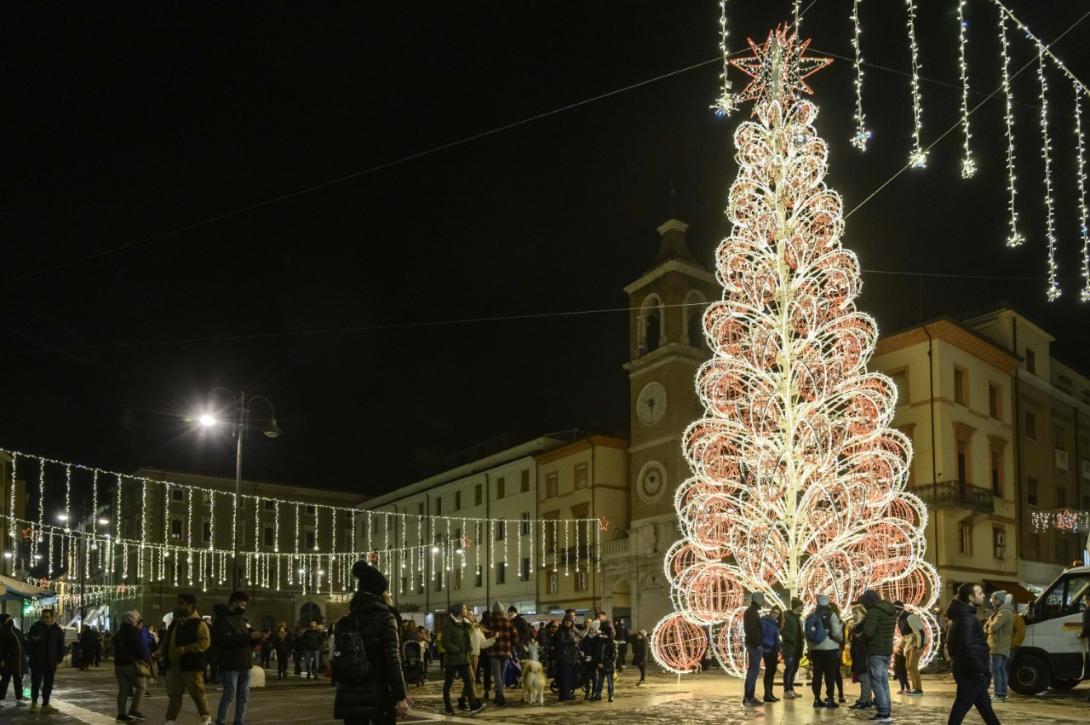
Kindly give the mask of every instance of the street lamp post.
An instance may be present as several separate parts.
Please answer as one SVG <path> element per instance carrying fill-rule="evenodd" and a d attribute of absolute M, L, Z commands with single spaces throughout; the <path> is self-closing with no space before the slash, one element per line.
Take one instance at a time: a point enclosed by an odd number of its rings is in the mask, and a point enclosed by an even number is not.
<path fill-rule="evenodd" d="M 238 539 L 243 529 L 240 525 L 240 518 L 242 509 L 241 488 L 242 474 L 243 444 L 245 432 L 251 428 L 251 406 L 260 400 L 269 407 L 269 417 L 262 420 L 261 430 L 266 437 L 272 439 L 278 438 L 282 432 L 277 424 L 274 405 L 270 399 L 260 395 L 248 397 L 243 389 L 235 399 L 235 416 L 232 425 L 232 432 L 236 439 L 235 484 L 235 494 L 234 527 L 236 534 L 232 543 L 232 563 L 233 569 L 232 584 L 233 590 L 238 590 L 239 584 L 238 549 Z M 198 423 L 203 427 L 214 427 L 219 421 L 213 413 L 204 413 L 198 417 Z M 221 388 L 213 389 L 213 394 L 218 391 L 231 392 Z"/>

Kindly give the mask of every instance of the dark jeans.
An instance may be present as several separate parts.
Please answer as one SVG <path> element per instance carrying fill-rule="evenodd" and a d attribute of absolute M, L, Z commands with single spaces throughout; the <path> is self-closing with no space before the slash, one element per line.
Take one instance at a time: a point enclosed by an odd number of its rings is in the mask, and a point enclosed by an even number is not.
<path fill-rule="evenodd" d="M 31 699 L 33 704 L 38 702 L 40 692 L 43 704 L 48 704 L 53 687 L 57 665 L 31 666 L 31 667 Z"/>
<path fill-rule="evenodd" d="M 570 700 L 574 699 L 573 686 L 574 665 L 571 664 L 557 663 L 557 673 L 559 684 L 559 700 Z"/>
<path fill-rule="evenodd" d="M 639 669 L 640 673 L 640 678 L 639 682 L 644 682 L 646 678 L 646 665 L 642 663 L 637 665 Z"/>
<path fill-rule="evenodd" d="M 759 646 L 754 647 L 746 646 L 747 664 L 747 668 L 744 687 L 744 699 L 749 700 L 755 698 L 755 693 L 756 681 L 759 673 L 763 652 L 763 648 Z"/>
<path fill-rule="evenodd" d="M 278 678 L 286 678 L 287 676 L 289 660 L 289 656 L 285 653 L 283 656 L 278 653 L 277 658 L 277 662 Z"/>
<path fill-rule="evenodd" d="M 959 725 L 971 708 L 975 706 L 981 717 L 987 725 L 1000 725 L 1000 721 L 994 713 L 988 693 L 989 676 L 985 674 L 969 676 L 954 675 L 957 687 L 956 696 L 948 720 L 948 725 Z"/>
<path fill-rule="evenodd" d="M 9 683 L 10 681 L 13 685 L 15 701 L 24 699 L 23 693 L 22 676 L 17 677 L 9 673 L 5 673 L 0 679 L 0 702 L 5 701 Z"/>
<path fill-rule="evenodd" d="M 765 673 L 763 678 L 764 696 L 766 698 L 772 696 L 773 684 L 778 665 L 779 651 L 777 648 L 772 650 L 764 650 L 763 655 L 765 669 Z"/>
<path fill-rule="evenodd" d="M 445 676 L 443 690 L 443 699 L 445 708 L 449 710 L 453 710 L 450 693 L 456 676 L 461 679 L 463 686 L 463 696 L 467 699 L 473 699 L 474 694 L 473 683 L 469 671 L 469 665 L 448 666 L 445 669 Z"/>
<path fill-rule="evenodd" d="M 216 723 L 221 725 L 225 723 L 232 701 L 235 705 L 234 718 L 234 725 L 243 725 L 250 689 L 250 669 L 244 670 L 222 670 L 220 674 L 222 685 L 222 693 L 217 712 Z"/>
<path fill-rule="evenodd" d="M 797 657 L 784 655 L 784 692 L 793 692 L 795 676 L 797 672 L 799 663 Z"/>
<path fill-rule="evenodd" d="M 826 699 L 834 699 L 835 676 L 839 660 L 839 650 L 817 650 L 811 649 L 810 654 L 813 670 L 813 676 L 811 685 L 815 700 L 822 700 L 821 693 L 821 686 L 824 679 L 826 694 Z"/>

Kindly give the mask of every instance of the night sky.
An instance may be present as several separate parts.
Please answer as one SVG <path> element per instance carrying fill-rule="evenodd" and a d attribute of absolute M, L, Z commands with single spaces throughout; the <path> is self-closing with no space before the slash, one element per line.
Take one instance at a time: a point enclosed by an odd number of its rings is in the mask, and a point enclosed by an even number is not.
<path fill-rule="evenodd" d="M 623 286 L 645 272 L 658 245 L 655 227 L 671 214 L 671 183 L 696 256 L 709 264 L 723 234 L 726 191 L 735 174 L 730 136 L 742 115 L 720 120 L 710 112 L 719 70 L 714 62 L 466 143 L 367 173 L 359 172 L 715 58 L 718 4 L 700 2 L 131 3 L 5 3 L 2 13 L 3 102 L 0 293 L 0 446 L 124 471 L 142 465 L 231 475 L 234 457 L 227 437 L 197 436 L 184 421 L 218 385 L 270 396 L 286 435 L 275 441 L 249 438 L 246 476 L 375 494 L 415 479 L 426 462 L 498 435 L 531 436 L 574 427 L 624 435 L 628 427 L 625 312 L 438 325 L 416 323 L 624 307 Z M 1020 251 L 1007 250 L 1002 100 L 994 97 L 972 117 L 979 179 L 959 178 L 960 131 L 935 146 L 928 169 L 905 172 L 848 220 L 845 241 L 869 270 L 1041 278 L 1027 280 L 866 275 L 861 305 L 888 332 L 920 320 L 1009 300 L 1057 336 L 1053 354 L 1090 371 L 1090 305 L 1080 304 L 1070 85 L 1051 73 L 1060 265 L 1067 294 L 1054 305 L 1044 302 L 1045 261 L 1035 67 L 1015 80 L 1022 215 L 1030 242 Z M 906 162 L 912 110 L 906 76 L 868 67 L 864 107 L 875 135 L 865 155 L 852 148 L 852 67 L 840 59 L 811 80 L 822 112 L 816 125 L 831 147 L 829 182 L 852 208 Z M 958 119 L 956 2 L 925 2 L 918 25 L 924 76 L 924 132 L 928 144 Z M 902 2 L 863 3 L 864 53 L 870 62 L 908 70 Z M 969 3 L 973 87 L 990 93 L 999 82 L 995 9 L 987 0 Z M 850 55 L 850 0 L 817 0 L 802 26 L 815 48 Z M 1014 0 L 1007 4 L 1049 41 L 1090 10 L 1090 1 Z M 732 47 L 788 16 L 789 0 L 731 1 Z M 1090 17 L 1054 47 L 1077 75 L 1090 81 Z M 236 210 L 350 175 L 350 179 L 241 213 Z M 1013 71 L 1036 54 L 1012 34 Z"/>

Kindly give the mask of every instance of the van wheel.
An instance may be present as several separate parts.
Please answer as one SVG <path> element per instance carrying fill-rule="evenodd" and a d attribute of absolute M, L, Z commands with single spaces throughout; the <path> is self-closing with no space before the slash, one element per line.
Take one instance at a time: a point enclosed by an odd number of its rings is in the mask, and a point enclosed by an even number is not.
<path fill-rule="evenodd" d="M 1076 679 L 1062 679 L 1051 682 L 1051 687 L 1056 690 L 1066 691 L 1074 688 L 1079 684 L 1080 680 Z"/>
<path fill-rule="evenodd" d="M 1047 664 L 1043 658 L 1033 655 L 1026 655 L 1018 657 L 1010 673 L 1009 687 L 1019 694 L 1029 696 L 1043 693 L 1052 685 L 1050 672 Z"/>

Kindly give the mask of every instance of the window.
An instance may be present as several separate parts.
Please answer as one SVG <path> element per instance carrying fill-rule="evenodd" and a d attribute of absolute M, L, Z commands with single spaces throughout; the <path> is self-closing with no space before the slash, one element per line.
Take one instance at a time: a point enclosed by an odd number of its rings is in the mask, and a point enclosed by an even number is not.
<path fill-rule="evenodd" d="M 1036 374 L 1037 370 L 1036 361 L 1036 356 L 1035 351 L 1027 347 L 1025 350 L 1025 364 L 1026 368 L 1029 373 Z"/>
<path fill-rule="evenodd" d="M 1066 488 L 1061 487 L 1057 487 L 1056 492 L 1056 508 L 1063 508 L 1067 506 L 1067 501 Z"/>
<path fill-rule="evenodd" d="M 505 522 L 495 522 L 493 525 L 495 529 L 495 540 L 498 541 L 504 540 L 505 536 L 505 529 L 506 527 Z"/>
<path fill-rule="evenodd" d="M 409 576 L 401 576 L 400 592 L 404 592 L 408 591 L 409 583 Z"/>
<path fill-rule="evenodd" d="M 907 369 L 891 373 L 890 376 L 894 383 L 897 394 L 897 405 L 905 405 L 910 402 L 909 395 Z"/>
<path fill-rule="evenodd" d="M 440 569 L 434 573 L 434 591 L 439 592 L 443 591 L 443 582 L 444 572 Z"/>
<path fill-rule="evenodd" d="M 316 506 L 312 504 L 305 505 L 305 514 L 309 516 L 316 515 Z"/>
<path fill-rule="evenodd" d="M 527 511 L 521 514 L 520 535 L 523 536 L 529 536 L 531 532 L 530 531 L 530 515 Z"/>
<path fill-rule="evenodd" d="M 345 514 L 345 525 L 348 527 L 354 527 L 355 519 L 355 511 L 348 510 L 344 512 Z"/>
<path fill-rule="evenodd" d="M 993 557 L 996 559 L 1004 559 L 1006 551 L 1005 532 L 1005 527 L 1001 526 L 993 526 Z"/>
<path fill-rule="evenodd" d="M 954 395 L 955 403 L 963 405 L 967 405 L 967 374 L 963 369 L 954 367 Z"/>
<path fill-rule="evenodd" d="M 550 572 L 548 576 L 547 594 L 558 594 L 558 589 L 559 577 L 557 572 Z"/>
<path fill-rule="evenodd" d="M 969 463 L 969 446 L 967 441 L 962 440 L 958 440 L 956 446 L 957 454 L 957 474 L 959 482 L 969 482 L 971 473 Z"/>
<path fill-rule="evenodd" d="M 454 500 L 453 511 L 457 511 L 461 510 L 461 491 L 455 491 Z"/>
<path fill-rule="evenodd" d="M 527 556 L 521 559 L 520 574 L 520 580 L 527 581 L 530 579 L 531 561 Z"/>
<path fill-rule="evenodd" d="M 1040 545 L 1040 536 L 1036 533 L 1025 533 L 1025 554 L 1028 559 L 1036 559 L 1039 557 Z"/>
<path fill-rule="evenodd" d="M 1082 499 L 1082 510 L 1090 510 L 1090 495 L 1084 495 Z"/>
<path fill-rule="evenodd" d="M 1077 614 L 1080 609 L 1080 599 L 1090 588 L 1090 575 L 1083 573 L 1064 574 L 1062 579 L 1054 584 L 1038 601 L 1034 611 L 1034 621 L 1041 621 L 1057 617 Z"/>
<path fill-rule="evenodd" d="M 550 553 L 556 551 L 557 545 L 558 523 L 559 511 L 554 511 L 544 514 L 543 518 L 546 520 L 541 524 L 545 527 L 543 532 L 546 540 L 546 551 Z"/>
<path fill-rule="evenodd" d="M 1090 479 L 1090 459 L 1082 459 L 1080 465 L 1080 474 L 1082 478 L 1086 479 Z"/>
<path fill-rule="evenodd" d="M 475 575 L 475 587 L 483 587 L 483 576 L 482 567 L 477 567 Z"/>
<path fill-rule="evenodd" d="M 575 575 L 575 591 L 580 592 L 588 591 L 589 587 L 589 578 L 588 573 L 584 568 L 583 570 L 577 571 Z"/>
<path fill-rule="evenodd" d="M 1038 482 L 1036 478 L 1031 477 L 1027 477 L 1027 503 L 1031 505 L 1038 505 Z"/>
<path fill-rule="evenodd" d="M 418 594 L 424 594 L 425 590 L 424 573 L 423 571 L 419 571 L 416 576 L 416 590 Z"/>
<path fill-rule="evenodd" d="M 546 498 L 549 498 L 558 496 L 558 473 L 553 472 L 546 475 Z"/>
<path fill-rule="evenodd" d="M 481 545 L 484 540 L 483 527 L 484 526 L 483 522 L 477 522 L 475 525 L 475 531 L 474 546 Z"/>
<path fill-rule="evenodd" d="M 202 543 L 210 543 L 211 539 L 211 522 L 205 521 L 202 526 Z"/>
<path fill-rule="evenodd" d="M 1031 440 L 1036 440 L 1037 436 L 1037 422 L 1035 414 L 1027 411 L 1025 415 L 1025 437 Z"/>
<path fill-rule="evenodd" d="M 496 480 L 496 498 L 501 499 L 505 497 L 505 483 L 506 485 L 505 477 L 500 476 Z"/>
<path fill-rule="evenodd" d="M 995 419 L 1002 419 L 1000 386 L 990 383 L 988 387 L 988 394 L 989 416 Z"/>
<path fill-rule="evenodd" d="M 959 550 L 961 554 L 971 555 L 973 553 L 972 528 L 972 524 L 962 521 L 959 525 Z"/>
<path fill-rule="evenodd" d="M 992 494 L 997 497 L 1002 497 L 1002 451 L 992 448 L 990 456 L 990 467 Z"/>
<path fill-rule="evenodd" d="M 267 547 L 272 547 L 274 544 L 274 528 L 270 526 L 265 526 L 263 532 L 263 545 Z"/>
<path fill-rule="evenodd" d="M 479 506 L 483 504 L 483 484 L 476 484 L 475 489 L 475 505 Z"/>
<path fill-rule="evenodd" d="M 441 495 L 437 495 L 435 501 L 435 515 L 440 516 L 442 515 L 443 507 L 443 500 Z"/>
<path fill-rule="evenodd" d="M 530 488 L 530 473 L 529 469 L 526 469 L 521 472 L 520 477 L 520 492 L 524 493 L 529 492 Z"/>
<path fill-rule="evenodd" d="M 171 492 L 172 496 L 172 500 L 180 502 L 185 500 L 185 491 L 181 489 L 172 489 Z"/>
<path fill-rule="evenodd" d="M 463 575 L 462 568 L 459 566 L 455 566 L 451 574 L 453 581 L 453 589 L 458 590 L 462 589 Z"/>
<path fill-rule="evenodd" d="M 181 539 L 182 535 L 182 520 L 179 518 L 172 518 L 170 524 L 171 539 Z"/>
<path fill-rule="evenodd" d="M 499 562 L 495 564 L 496 568 L 496 584 L 498 585 L 506 583 L 506 562 Z"/>
<path fill-rule="evenodd" d="M 1071 564 L 1068 541 L 1062 534 L 1057 534 L 1056 543 L 1056 556 L 1058 563 L 1066 566 Z"/>
<path fill-rule="evenodd" d="M 587 487 L 588 481 L 588 467 L 586 463 L 580 463 L 575 466 L 574 471 L 574 485 L 575 489 L 582 489 Z"/>
<path fill-rule="evenodd" d="M 312 550 L 316 548 L 316 539 L 314 530 L 310 529 L 305 531 L 304 540 L 304 548 L 307 550 Z"/>
<path fill-rule="evenodd" d="M 269 511 L 275 511 L 275 500 L 263 499 L 263 506 L 264 510 Z"/>
<path fill-rule="evenodd" d="M 418 515 L 423 516 L 424 514 L 425 505 L 423 502 L 419 502 L 421 503 L 418 503 Z"/>

